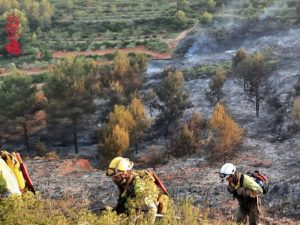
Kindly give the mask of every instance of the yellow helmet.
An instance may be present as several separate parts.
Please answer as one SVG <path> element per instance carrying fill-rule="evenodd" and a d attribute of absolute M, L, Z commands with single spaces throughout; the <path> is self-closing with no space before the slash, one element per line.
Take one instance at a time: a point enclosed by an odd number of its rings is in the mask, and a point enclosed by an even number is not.
<path fill-rule="evenodd" d="M 110 163 L 108 168 L 107 171 L 106 175 L 109 176 L 114 176 L 120 173 L 120 172 L 122 173 L 126 171 L 131 170 L 133 167 L 134 163 L 127 158 L 119 157 L 115 157 Z"/>

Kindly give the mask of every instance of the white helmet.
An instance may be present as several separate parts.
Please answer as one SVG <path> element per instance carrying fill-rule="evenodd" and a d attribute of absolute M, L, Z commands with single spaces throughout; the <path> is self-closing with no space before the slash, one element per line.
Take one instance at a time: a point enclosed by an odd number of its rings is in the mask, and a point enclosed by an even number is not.
<path fill-rule="evenodd" d="M 236 166 L 231 163 L 227 163 L 225 164 L 224 164 L 220 170 L 220 172 L 219 173 L 221 178 L 224 179 L 225 179 L 231 175 L 233 175 L 236 171 Z"/>

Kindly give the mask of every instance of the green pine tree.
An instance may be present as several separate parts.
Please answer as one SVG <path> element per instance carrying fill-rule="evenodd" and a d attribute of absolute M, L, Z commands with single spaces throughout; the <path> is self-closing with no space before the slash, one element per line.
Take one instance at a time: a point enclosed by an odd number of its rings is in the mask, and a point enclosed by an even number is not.
<path fill-rule="evenodd" d="M 84 119 L 87 114 L 92 114 L 95 110 L 95 106 L 93 101 L 95 92 L 93 86 L 95 82 L 95 65 L 93 61 L 85 60 L 77 57 L 75 58 L 69 57 L 56 66 L 51 72 L 44 89 L 46 97 L 48 101 L 46 108 L 48 127 L 54 130 L 62 132 L 63 136 L 68 136 L 68 134 L 72 134 L 72 136 L 75 152 L 78 153 L 78 144 L 77 137 L 79 128 L 84 127 L 85 123 Z"/>
<path fill-rule="evenodd" d="M 10 127 L 14 127 L 14 132 L 21 128 L 23 135 L 24 139 L 24 143 L 27 151 L 30 151 L 30 145 L 29 141 L 30 131 L 28 125 L 29 121 L 33 120 L 34 114 L 40 109 L 37 103 L 36 92 L 36 86 L 32 85 L 32 81 L 31 77 L 22 74 L 16 73 L 10 76 L 9 76 L 3 80 L 0 84 L 0 120 L 2 128 L 10 126 Z"/>

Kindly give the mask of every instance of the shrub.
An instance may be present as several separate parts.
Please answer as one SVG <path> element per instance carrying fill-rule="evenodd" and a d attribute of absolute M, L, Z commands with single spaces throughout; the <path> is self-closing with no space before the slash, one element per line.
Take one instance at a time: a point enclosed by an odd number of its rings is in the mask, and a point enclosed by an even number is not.
<path fill-rule="evenodd" d="M 52 159 L 55 160 L 59 159 L 59 157 L 56 152 L 57 151 L 51 151 L 49 152 L 48 152 L 46 156 L 47 156 L 48 159 Z"/>
<path fill-rule="evenodd" d="M 41 141 L 37 141 L 34 146 L 34 151 L 35 151 L 37 155 L 42 157 L 46 155 L 47 150 L 47 146 L 42 142 Z"/>
<path fill-rule="evenodd" d="M 220 100 L 223 94 L 222 88 L 225 81 L 226 76 L 225 75 L 225 71 L 223 70 L 218 70 L 216 72 L 212 78 L 212 81 L 210 82 L 209 89 L 206 93 L 206 97 L 209 102 L 213 104 L 214 104 Z"/>
<path fill-rule="evenodd" d="M 118 52 L 115 58 L 114 59 L 114 68 L 115 76 L 119 78 L 122 78 L 128 71 L 130 66 L 129 61 L 128 54 L 124 52 Z"/>
<path fill-rule="evenodd" d="M 187 23 L 187 19 L 185 14 L 184 11 L 180 10 L 178 10 L 175 15 L 175 19 L 176 25 L 180 27 L 180 28 L 184 28 L 185 27 Z"/>
<path fill-rule="evenodd" d="M 105 158 L 107 158 L 121 155 L 128 149 L 129 145 L 129 135 L 127 131 L 119 126 L 120 125 L 115 125 L 112 130 L 111 133 L 108 134 L 104 141 L 104 149 L 103 154 Z"/>
<path fill-rule="evenodd" d="M 299 120 L 300 118 L 300 98 L 299 96 L 294 100 L 292 112 L 292 116 L 295 120 Z"/>
<path fill-rule="evenodd" d="M 245 49 L 244 48 L 240 48 L 236 53 L 236 54 L 233 58 L 233 67 L 234 67 L 239 63 L 246 59 L 247 55 L 247 53 Z"/>
<path fill-rule="evenodd" d="M 39 195 L 35 196 L 29 193 L 21 197 L 17 196 L 12 196 L 8 198 L 0 200 L 0 206 L 1 210 L 0 212 L 1 224 L 11 225 L 22 224 L 49 224 L 66 225 L 68 224 L 60 210 L 50 205 L 50 200 L 49 202 L 42 200 Z"/>
<path fill-rule="evenodd" d="M 206 126 L 206 124 L 202 117 L 200 113 L 193 113 L 187 122 L 183 124 L 181 128 L 179 133 L 175 133 L 172 138 L 170 147 L 177 157 L 179 157 L 196 153 L 200 152 L 203 146 L 204 134 L 203 136 Z"/>
<path fill-rule="evenodd" d="M 206 11 L 201 15 L 200 21 L 201 19 L 202 23 L 207 24 L 212 22 L 213 16 L 212 14 Z"/>
<path fill-rule="evenodd" d="M 142 43 L 145 47 L 146 48 L 150 50 L 157 51 L 161 53 L 169 52 L 170 49 L 169 48 L 167 44 L 158 40 L 147 40 L 143 43 Z"/>
<path fill-rule="evenodd" d="M 165 150 L 163 146 L 151 145 L 147 147 L 146 151 L 149 152 L 149 156 L 145 157 L 144 163 L 149 163 L 153 165 L 161 164 L 165 164 L 167 161 L 166 151 Z"/>
<path fill-rule="evenodd" d="M 135 128 L 136 124 L 136 122 L 133 117 L 129 110 L 127 110 L 124 106 L 120 105 L 115 105 L 114 110 L 114 111 L 109 114 L 109 121 L 108 123 L 110 128 L 114 127 L 117 125 L 118 125 L 127 132 L 131 132 L 132 129 Z"/>
<path fill-rule="evenodd" d="M 209 124 L 212 130 L 214 138 L 211 143 L 211 151 L 210 158 L 214 159 L 222 157 L 226 157 L 226 154 L 231 154 L 236 152 L 238 146 L 241 144 L 244 131 L 238 125 L 229 115 L 226 111 L 225 107 L 219 103 L 217 103 L 210 119 Z"/>
<path fill-rule="evenodd" d="M 0 214 L 1 224 L 10 225 L 24 224 L 37 225 L 41 224 L 46 225 L 116 225 L 124 225 L 133 224 L 133 223 L 132 219 L 123 214 L 119 215 L 115 212 L 107 209 L 97 214 L 93 213 L 80 204 L 74 204 L 74 199 L 61 199 L 57 200 L 43 199 L 39 194 L 35 195 L 26 192 L 22 197 L 14 196 L 0 200 Z M 206 213 L 198 207 L 193 205 L 192 199 L 187 199 L 177 202 L 179 203 L 170 202 L 167 212 L 162 219 L 156 220 L 155 225 L 178 225 L 180 224 L 189 225 L 220 224 L 222 223 L 219 221 L 209 219 Z M 137 220 L 134 224 L 139 225 L 153 225 L 150 221 L 144 220 Z M 232 225 L 235 223 L 228 223 Z"/>

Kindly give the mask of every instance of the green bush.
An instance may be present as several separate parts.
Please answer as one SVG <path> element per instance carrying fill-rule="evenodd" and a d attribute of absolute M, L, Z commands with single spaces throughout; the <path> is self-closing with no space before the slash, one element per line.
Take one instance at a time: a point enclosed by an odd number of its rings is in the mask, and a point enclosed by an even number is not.
<path fill-rule="evenodd" d="M 45 82 L 46 78 L 47 78 L 48 74 L 46 71 L 45 73 L 43 73 L 35 75 L 32 76 L 32 82 L 35 83 L 41 83 Z"/>
<path fill-rule="evenodd" d="M 201 20 L 202 23 L 207 24 L 211 23 L 213 18 L 213 15 L 210 13 L 206 11 L 201 15 L 200 21 Z"/>
<path fill-rule="evenodd" d="M 20 225 L 24 224 L 37 225 L 99 225 L 125 225 L 132 224 L 131 218 L 126 217 L 124 214 L 118 216 L 114 211 L 108 210 L 102 211 L 99 215 L 86 210 L 86 206 L 79 205 L 72 200 L 65 199 L 57 200 L 43 199 L 39 194 L 35 195 L 31 193 L 27 193 L 20 197 L 15 195 L 0 201 L 0 225 Z M 222 224 L 216 220 L 208 219 L 205 213 L 204 214 L 200 208 L 193 205 L 191 200 L 185 200 L 180 202 L 175 206 L 171 207 L 167 213 L 162 219 L 157 219 L 155 223 L 157 225 L 194 225 L 217 224 Z M 134 223 L 137 225 L 151 225 L 151 223 L 145 220 L 141 220 Z"/>
<path fill-rule="evenodd" d="M 163 42 L 161 42 L 157 40 L 146 40 L 144 43 L 146 49 L 147 49 L 160 52 L 161 53 L 169 52 L 170 50 L 167 44 Z"/>

